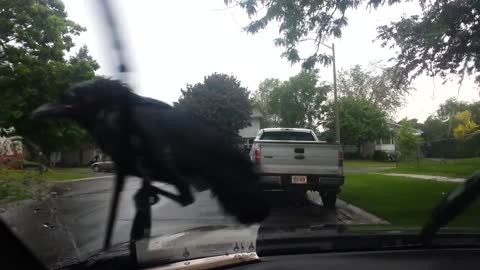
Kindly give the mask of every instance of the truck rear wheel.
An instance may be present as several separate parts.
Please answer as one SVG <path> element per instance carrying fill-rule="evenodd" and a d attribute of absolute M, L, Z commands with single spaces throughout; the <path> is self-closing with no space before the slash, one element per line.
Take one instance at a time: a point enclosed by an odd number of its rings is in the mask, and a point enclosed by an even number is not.
<path fill-rule="evenodd" d="M 335 207 L 336 202 L 337 198 L 337 191 L 321 191 L 320 194 L 324 207 L 331 209 L 334 209 Z"/>

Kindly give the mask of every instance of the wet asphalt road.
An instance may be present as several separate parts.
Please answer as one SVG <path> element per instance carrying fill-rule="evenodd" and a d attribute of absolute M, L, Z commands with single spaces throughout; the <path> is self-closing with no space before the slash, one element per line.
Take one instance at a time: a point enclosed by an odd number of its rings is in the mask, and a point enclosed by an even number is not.
<path fill-rule="evenodd" d="M 107 178 L 58 184 L 51 198 L 40 201 L 25 201 L 9 205 L 0 211 L 0 217 L 8 223 L 18 235 L 48 267 L 56 267 L 82 260 L 100 250 L 102 246 L 113 178 Z M 196 199 L 195 203 L 186 207 L 182 207 L 171 201 L 163 198 L 153 206 L 153 216 L 152 235 L 170 234 L 202 226 L 238 224 L 233 218 L 224 215 L 215 199 L 211 197 L 209 190 L 195 195 Z M 293 207 L 288 203 L 272 195 L 271 200 L 275 206 L 270 217 L 260 225 L 264 227 L 276 227 L 313 226 L 342 223 L 346 224 L 359 223 L 365 223 L 361 218 L 344 209 L 330 210 L 322 208 L 319 197 L 310 194 L 311 203 L 305 206 L 299 206 Z M 129 178 L 126 187 L 121 196 L 121 203 L 114 232 L 113 243 L 127 243 L 134 212 L 132 197 L 141 182 L 136 178 Z M 164 189 L 173 191 L 173 187 L 162 185 Z"/>

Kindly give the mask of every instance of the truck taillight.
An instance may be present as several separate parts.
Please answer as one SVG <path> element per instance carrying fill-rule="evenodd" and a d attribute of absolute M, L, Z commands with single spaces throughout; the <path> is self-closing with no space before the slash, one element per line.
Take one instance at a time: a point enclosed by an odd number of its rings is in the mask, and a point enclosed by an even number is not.
<path fill-rule="evenodd" d="M 338 150 L 338 165 L 339 167 L 343 167 L 343 152 L 340 148 L 340 150 Z"/>
<path fill-rule="evenodd" d="M 261 152 L 260 148 L 255 148 L 254 153 L 254 162 L 257 164 L 261 163 L 260 162 L 261 156 Z"/>

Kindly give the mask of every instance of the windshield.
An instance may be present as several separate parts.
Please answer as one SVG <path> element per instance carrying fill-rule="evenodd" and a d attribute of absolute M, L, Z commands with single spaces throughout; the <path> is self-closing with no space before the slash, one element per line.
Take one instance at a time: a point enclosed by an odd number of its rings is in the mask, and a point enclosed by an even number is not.
<path fill-rule="evenodd" d="M 49 268 L 70 265 L 126 243 L 126 252 L 145 250 L 161 252 L 143 259 L 179 260 L 260 250 L 265 239 L 282 240 L 336 235 L 399 232 L 419 233 L 437 205 L 480 168 L 479 27 L 480 8 L 477 1 L 354 1 L 196 0 L 174 1 L 127 1 L 28 0 L 0 2 L 0 217 L 28 248 Z M 480 203 L 474 202 L 440 232 L 478 232 Z"/>

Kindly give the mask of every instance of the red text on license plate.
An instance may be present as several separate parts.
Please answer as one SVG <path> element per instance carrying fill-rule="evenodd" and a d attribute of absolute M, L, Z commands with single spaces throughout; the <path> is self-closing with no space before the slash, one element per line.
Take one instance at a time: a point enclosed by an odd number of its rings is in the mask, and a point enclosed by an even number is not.
<path fill-rule="evenodd" d="M 306 184 L 307 182 L 307 177 L 305 176 L 301 176 L 295 175 L 291 177 L 291 182 L 294 184 Z"/>

